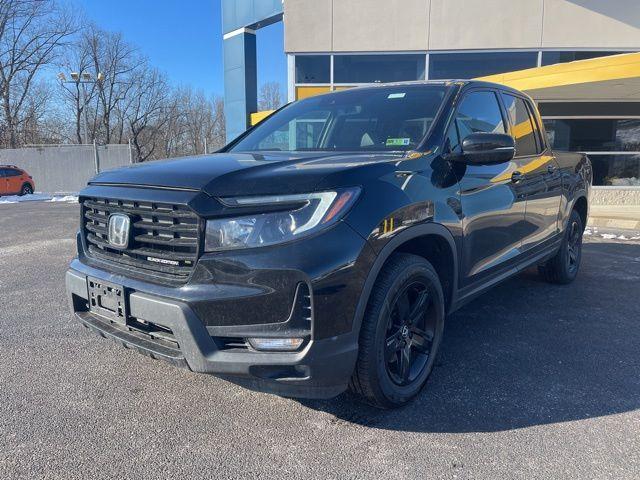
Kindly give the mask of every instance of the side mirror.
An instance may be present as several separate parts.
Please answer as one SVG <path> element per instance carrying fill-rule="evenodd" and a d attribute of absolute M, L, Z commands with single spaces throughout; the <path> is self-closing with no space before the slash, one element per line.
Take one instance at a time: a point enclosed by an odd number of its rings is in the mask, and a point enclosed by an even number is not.
<path fill-rule="evenodd" d="M 464 138 L 462 145 L 462 153 L 459 158 L 461 162 L 472 165 L 485 165 L 503 163 L 509 161 L 514 157 L 515 151 L 515 145 L 513 137 L 507 134 L 489 133 L 473 133 Z"/>

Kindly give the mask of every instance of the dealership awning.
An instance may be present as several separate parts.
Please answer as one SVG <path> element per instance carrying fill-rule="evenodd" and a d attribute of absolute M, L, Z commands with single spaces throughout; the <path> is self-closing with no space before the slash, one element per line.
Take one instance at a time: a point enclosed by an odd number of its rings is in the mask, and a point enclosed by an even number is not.
<path fill-rule="evenodd" d="M 640 53 L 629 53 L 539 67 L 483 77 L 478 79 L 506 85 L 528 93 L 533 98 L 538 101 L 627 101 L 640 100 Z"/>

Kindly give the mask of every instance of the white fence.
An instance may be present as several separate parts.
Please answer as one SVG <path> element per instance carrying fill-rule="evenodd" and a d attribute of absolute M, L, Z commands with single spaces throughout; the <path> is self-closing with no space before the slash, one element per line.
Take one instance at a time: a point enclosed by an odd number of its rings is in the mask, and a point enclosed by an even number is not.
<path fill-rule="evenodd" d="M 129 164 L 132 157 L 129 145 L 116 144 L 100 146 L 88 145 L 58 145 L 29 147 L 17 149 L 0 149 L 0 164 L 15 165 L 25 170 L 33 177 L 37 191 L 52 193 L 63 193 L 77 192 L 83 188 L 89 180 L 99 172 Z"/>

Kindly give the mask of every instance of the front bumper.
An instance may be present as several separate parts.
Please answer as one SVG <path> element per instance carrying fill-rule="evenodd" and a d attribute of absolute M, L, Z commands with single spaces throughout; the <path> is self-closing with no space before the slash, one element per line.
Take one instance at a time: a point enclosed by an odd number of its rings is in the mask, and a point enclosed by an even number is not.
<path fill-rule="evenodd" d="M 222 348 L 188 303 L 132 289 L 127 293 L 128 311 L 130 317 L 157 325 L 171 331 L 171 342 L 143 334 L 134 328 L 114 323 L 90 312 L 88 306 L 87 273 L 93 276 L 102 273 L 75 261 L 66 275 L 66 284 L 70 305 L 77 319 L 90 329 L 125 346 L 157 359 L 161 359 L 196 372 L 215 374 L 252 389 L 288 396 L 311 398 L 330 398 L 345 390 L 354 367 L 357 355 L 357 334 L 353 332 L 321 339 L 310 338 L 301 351 L 289 353 L 260 352 L 247 348 Z"/>

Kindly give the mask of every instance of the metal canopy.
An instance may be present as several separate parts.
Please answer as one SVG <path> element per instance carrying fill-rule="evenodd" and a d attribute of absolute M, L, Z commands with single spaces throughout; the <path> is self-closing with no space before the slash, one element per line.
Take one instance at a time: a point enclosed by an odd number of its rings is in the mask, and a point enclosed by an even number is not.
<path fill-rule="evenodd" d="M 483 77 L 479 79 L 509 86 L 525 92 L 537 101 L 627 101 L 640 100 L 640 53 L 629 53 L 539 67 Z"/>

